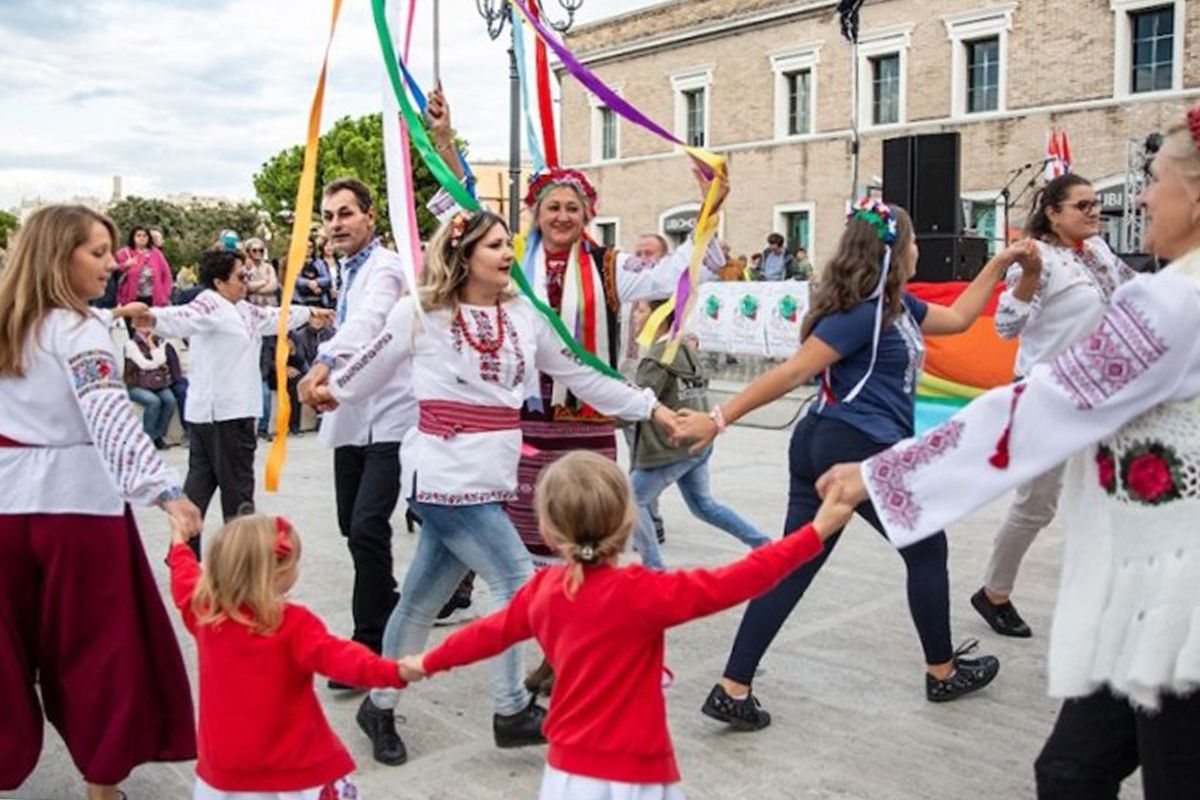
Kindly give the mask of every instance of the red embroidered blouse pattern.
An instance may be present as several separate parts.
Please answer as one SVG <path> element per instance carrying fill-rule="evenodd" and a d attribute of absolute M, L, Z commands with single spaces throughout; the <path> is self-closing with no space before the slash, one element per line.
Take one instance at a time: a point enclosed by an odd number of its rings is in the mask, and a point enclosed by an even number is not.
<path fill-rule="evenodd" d="M 498 385 L 518 386 L 524 381 L 526 372 L 524 355 L 519 336 L 511 319 L 501 307 L 497 318 L 502 329 L 504 338 L 511 342 L 511 349 L 503 348 L 499 352 L 489 351 L 488 346 L 496 342 L 501 334 L 486 311 L 482 309 L 468 309 L 475 332 L 474 336 L 464 329 L 464 319 L 461 315 L 457 316 L 451 328 L 455 350 L 461 353 L 469 338 L 474 338 L 484 349 L 474 348 L 479 355 L 479 375 L 483 381 Z M 511 353 L 513 378 L 506 385 L 503 367 L 507 359 L 501 356 L 505 353 Z"/>
<path fill-rule="evenodd" d="M 1052 367 L 1053 376 L 1079 410 L 1089 410 L 1101 404 L 1140 375 L 1167 352 L 1168 346 L 1151 326 L 1143 312 L 1127 299 L 1113 305 L 1094 334 L 1069 348 L 1056 358 Z"/>
<path fill-rule="evenodd" d="M 867 478 L 881 504 L 877 511 L 886 515 L 893 524 L 911 530 L 915 528 L 921 512 L 920 508 L 908 487 L 908 477 L 916 468 L 925 466 L 959 445 L 964 424 L 956 420 L 950 420 L 915 441 L 903 450 L 891 449 L 870 460 L 870 472 Z"/>

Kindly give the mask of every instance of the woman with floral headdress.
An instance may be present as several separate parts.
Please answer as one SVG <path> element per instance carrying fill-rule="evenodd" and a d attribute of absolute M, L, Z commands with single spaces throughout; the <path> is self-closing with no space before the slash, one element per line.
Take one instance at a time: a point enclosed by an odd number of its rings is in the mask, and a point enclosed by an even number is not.
<path fill-rule="evenodd" d="M 851 453 L 873 454 L 913 433 L 916 382 L 924 360 L 924 336 L 964 332 L 979 315 L 1009 266 L 1029 258 L 1033 245 L 1027 241 L 1015 244 L 994 257 L 950 307 L 924 303 L 905 291 L 919 257 L 911 222 L 904 209 L 865 199 L 852 208 L 836 254 L 826 265 L 802 328 L 803 344 L 795 355 L 751 384 L 727 405 L 715 407 L 709 415 L 684 410 L 680 414 L 681 437 L 697 439 L 696 450 L 706 446 L 738 418 L 821 375 L 821 397 L 795 429 L 789 451 L 789 498 L 785 531 L 795 531 L 811 520 L 821 502 L 814 488 L 818 476 Z M 906 564 L 909 607 L 924 651 L 927 699 L 936 702 L 952 700 L 988 685 L 999 670 L 995 657 L 966 658 L 976 643 L 955 649 L 951 641 L 946 539 L 942 533 L 900 553 Z M 722 679 L 711 691 L 701 711 L 739 730 L 759 730 L 771 720 L 751 692 L 751 682 L 762 656 L 840 539 L 834 534 L 824 552 L 747 608 Z M 856 511 L 871 526 L 883 531 L 875 507 L 863 502 Z"/>
<path fill-rule="evenodd" d="M 672 295 L 682 272 L 688 267 L 694 249 L 691 239 L 655 262 L 594 244 L 586 235 L 586 226 L 597 213 L 598 195 L 586 175 L 579 171 L 553 167 L 532 177 L 524 202 L 533 219 L 523 266 L 535 293 L 557 313 L 585 348 L 616 369 L 620 356 L 619 318 L 622 304 L 642 299 L 661 299 Z M 522 432 L 527 448 L 521 459 L 518 497 L 506 506 L 525 544 L 535 556 L 547 559 L 555 557 L 539 534 L 533 503 L 533 489 L 540 471 L 569 450 L 588 449 L 616 457 L 616 441 L 611 419 L 580 402 L 561 384 L 542 376 L 522 416 Z M 431 93 L 428 111 L 437 148 L 452 169 L 460 170 L 447 105 L 440 89 Z M 710 279 L 726 260 L 714 236 L 703 257 L 704 276 Z M 430 202 L 430 210 L 442 219 L 455 208 L 447 193 L 441 192 Z M 717 208 L 729 190 L 725 181 Z M 707 182 L 700 178 L 702 192 L 707 193 Z"/>
<path fill-rule="evenodd" d="M 1150 168 L 1151 181 L 1139 201 L 1147 212 L 1146 248 L 1171 264 L 1159 274 L 1138 276 L 1117 289 L 1099 326 L 1049 362 L 1036 364 L 1021 384 L 993 390 L 923 437 L 897 444 L 861 464 L 838 465 L 818 482 L 821 490 L 836 482 L 856 499 L 889 508 L 883 519 L 889 539 L 903 548 L 1068 459 L 1061 505 L 1066 534 L 1061 577 L 1051 630 L 1047 670 L 1050 695 L 1064 699 L 1057 721 L 1035 764 L 1038 798 L 1117 798 L 1122 782 L 1140 767 L 1145 800 L 1195 797 L 1200 780 L 1200 541 L 1195 520 L 1200 503 L 1200 335 L 1200 103 L 1168 132 Z"/>
<path fill-rule="evenodd" d="M 419 421 L 403 440 L 402 490 L 412 509 L 423 519 L 420 540 L 383 638 L 383 655 L 390 658 L 422 652 L 435 617 L 471 569 L 488 583 L 491 602 L 503 606 L 532 574 L 532 562 L 503 506 L 516 496 L 522 439 L 521 414 L 530 379 L 544 373 L 563 383 L 601 413 L 633 420 L 652 419 L 672 431 L 675 414 L 657 403 L 653 391 L 639 389 L 584 365 L 561 343 L 551 325 L 526 298 L 513 295 L 510 276 L 514 255 L 508 227 L 500 217 L 487 211 L 458 213 L 436 233 L 428 248 L 417 294 L 404 297 L 390 314 L 383 331 L 331 375 L 329 383 L 317 390 L 320 405 L 354 402 L 385 386 L 404 363 L 412 364 L 412 389 L 419 406 Z M 497 659 L 491 689 L 495 708 L 494 735 L 498 747 L 515 747 L 543 743 L 541 727 L 545 714 L 522 685 L 521 654 L 513 648 Z M 400 764 L 407 756 L 394 727 L 395 692 L 377 691 L 362 703 L 357 721 L 373 741 L 377 761 Z"/>

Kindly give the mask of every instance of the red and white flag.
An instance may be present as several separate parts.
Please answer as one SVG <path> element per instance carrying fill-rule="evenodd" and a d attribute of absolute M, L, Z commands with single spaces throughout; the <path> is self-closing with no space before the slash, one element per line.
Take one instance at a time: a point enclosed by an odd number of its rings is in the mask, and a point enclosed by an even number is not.
<path fill-rule="evenodd" d="M 1071 154 L 1068 135 L 1065 130 L 1061 131 L 1053 127 L 1047 134 L 1045 175 L 1045 179 L 1048 181 L 1071 172 Z"/>

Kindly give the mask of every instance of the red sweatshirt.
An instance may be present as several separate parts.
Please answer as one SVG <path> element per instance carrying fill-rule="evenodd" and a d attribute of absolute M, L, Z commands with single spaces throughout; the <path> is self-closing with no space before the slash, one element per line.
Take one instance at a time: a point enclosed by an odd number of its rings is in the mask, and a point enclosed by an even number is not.
<path fill-rule="evenodd" d="M 678 782 L 680 778 L 668 729 L 662 684 L 665 629 L 725 609 L 767 592 L 792 571 L 821 552 L 823 544 L 811 526 L 755 551 L 736 563 L 714 570 L 657 572 L 638 567 L 590 567 L 575 599 L 568 597 L 563 586 L 565 567 L 558 566 L 539 571 L 515 596 L 508 607 L 457 632 L 425 657 L 424 668 L 431 674 L 488 658 L 529 637 L 537 639 L 555 672 L 554 694 L 544 729 L 549 744 L 548 763 L 555 768 L 572 774 L 628 783 L 665 784 Z"/>
<path fill-rule="evenodd" d="M 354 761 L 328 724 L 312 687 L 315 672 L 358 687 L 404 687 L 396 663 L 379 657 L 360 644 L 335 638 L 312 612 L 300 605 L 286 604 L 280 629 L 269 635 L 256 634 L 246 625 L 228 620 L 217 624 L 198 625 L 190 603 L 202 572 L 193 552 L 185 545 L 176 544 L 168 555 L 173 599 L 196 642 L 199 660 L 199 725 L 197 774 L 208 784 L 222 791 L 266 792 L 295 791 L 322 786 L 354 771 Z"/>

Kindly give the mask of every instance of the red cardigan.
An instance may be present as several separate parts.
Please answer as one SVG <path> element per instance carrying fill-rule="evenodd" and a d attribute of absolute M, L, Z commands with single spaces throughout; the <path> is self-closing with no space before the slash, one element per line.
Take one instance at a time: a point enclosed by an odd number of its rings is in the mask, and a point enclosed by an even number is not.
<path fill-rule="evenodd" d="M 514 597 L 508 607 L 457 632 L 425 657 L 424 668 L 431 674 L 491 657 L 527 638 L 536 638 L 556 674 L 554 694 L 544 729 L 549 744 L 548 763 L 558 770 L 605 780 L 644 784 L 676 783 L 680 778 L 668 729 L 663 688 L 664 629 L 731 607 L 768 591 L 793 570 L 822 552 L 822 543 L 810 524 L 798 533 L 753 551 L 739 562 L 714 570 L 653 572 L 639 566 L 586 568 L 586 577 L 574 600 L 563 591 L 564 567 L 556 566 L 538 572 Z"/>
<path fill-rule="evenodd" d="M 403 687 L 396 662 L 383 659 L 360 644 L 335 638 L 312 612 L 302 606 L 287 603 L 280 628 L 271 635 L 255 634 L 249 627 L 232 621 L 199 626 L 190 604 L 202 570 L 189 547 L 177 543 L 168 554 L 173 599 L 196 642 L 199 660 L 199 725 L 197 774 L 208 784 L 222 791 L 267 792 L 294 791 L 320 787 L 354 771 L 354 763 L 345 747 L 330 728 L 312 687 L 315 672 L 358 687 Z"/>

